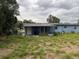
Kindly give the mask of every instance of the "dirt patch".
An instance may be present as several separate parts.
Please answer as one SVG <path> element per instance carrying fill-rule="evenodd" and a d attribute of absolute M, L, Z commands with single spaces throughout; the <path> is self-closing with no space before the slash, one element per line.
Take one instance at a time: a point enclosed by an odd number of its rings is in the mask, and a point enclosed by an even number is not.
<path fill-rule="evenodd" d="M 13 50 L 11 49 L 7 49 L 3 48 L 5 49 L 0 49 L 0 59 L 1 59 L 5 56 L 10 55 L 8 54 L 12 53 Z"/>
<path fill-rule="evenodd" d="M 9 48 L 0 48 L 0 59 L 1 59 L 6 56 L 7 56 L 13 52 L 15 48 L 18 48 L 19 44 L 17 44 L 11 43 L 10 45 L 9 43 Z"/>
<path fill-rule="evenodd" d="M 60 57 L 55 54 L 50 52 L 46 52 L 46 54 L 41 56 L 44 56 L 45 59 L 60 59 L 58 58 Z M 35 58 L 34 57 L 34 55 L 30 55 L 26 56 L 26 59 L 41 59 L 40 56 L 41 55 L 36 55 Z"/>
<path fill-rule="evenodd" d="M 59 59 L 59 56 L 55 55 L 54 53 L 48 52 L 47 51 L 45 59 Z"/>
<path fill-rule="evenodd" d="M 68 52 L 69 53 L 73 52 L 74 53 L 78 53 L 79 51 L 79 46 L 72 46 L 70 47 L 66 47 L 59 49 L 62 51 Z"/>

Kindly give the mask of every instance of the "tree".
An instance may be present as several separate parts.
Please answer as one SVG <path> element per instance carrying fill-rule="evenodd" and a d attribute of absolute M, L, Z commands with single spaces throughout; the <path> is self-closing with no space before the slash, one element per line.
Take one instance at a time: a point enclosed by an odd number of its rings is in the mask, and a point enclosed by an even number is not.
<path fill-rule="evenodd" d="M 59 23 L 60 21 L 60 19 L 55 16 L 49 15 L 48 19 L 47 17 L 47 22 L 50 23 Z"/>
<path fill-rule="evenodd" d="M 19 30 L 23 29 L 23 22 L 22 21 L 18 21 L 17 24 L 17 28 L 21 29 Z"/>
<path fill-rule="evenodd" d="M 26 20 L 26 19 L 22 22 L 25 23 L 36 23 L 34 22 L 30 19 L 31 20 Z"/>
<path fill-rule="evenodd" d="M 0 35 L 3 34 L 8 34 L 15 33 L 13 32 L 17 30 L 16 29 L 17 17 L 15 16 L 19 15 L 18 7 L 19 9 L 19 7 L 16 1 L 17 0 L 0 0 Z"/>

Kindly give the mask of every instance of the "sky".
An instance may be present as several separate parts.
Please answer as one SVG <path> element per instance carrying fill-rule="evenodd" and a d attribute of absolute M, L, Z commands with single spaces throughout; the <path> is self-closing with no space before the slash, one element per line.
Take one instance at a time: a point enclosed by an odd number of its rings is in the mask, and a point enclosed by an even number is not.
<path fill-rule="evenodd" d="M 48 21 L 46 20 L 50 14 L 54 16 L 58 16 L 56 17 L 60 18 L 60 22 L 63 23 L 76 23 L 79 18 L 79 0 L 17 0 L 17 1 L 19 5 L 19 9 L 20 15 L 18 17 L 19 20 L 27 19 L 28 21 L 30 19 L 35 22 L 41 23 L 45 23 Z"/>

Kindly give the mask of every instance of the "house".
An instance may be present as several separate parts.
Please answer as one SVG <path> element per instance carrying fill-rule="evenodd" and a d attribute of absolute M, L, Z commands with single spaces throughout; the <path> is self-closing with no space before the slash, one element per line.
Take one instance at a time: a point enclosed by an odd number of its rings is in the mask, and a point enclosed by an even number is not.
<path fill-rule="evenodd" d="M 71 24 L 67 23 L 69 24 L 56 24 L 55 28 L 55 32 L 59 32 L 62 33 L 60 32 L 71 33 L 78 33 L 79 31 L 79 24 Z"/>
<path fill-rule="evenodd" d="M 25 34 L 28 35 L 34 35 L 47 34 L 53 34 L 55 32 L 59 32 L 62 33 L 60 32 L 70 33 L 75 32 L 73 33 L 78 33 L 79 31 L 79 24 L 69 24 L 55 23 L 24 23 Z"/>

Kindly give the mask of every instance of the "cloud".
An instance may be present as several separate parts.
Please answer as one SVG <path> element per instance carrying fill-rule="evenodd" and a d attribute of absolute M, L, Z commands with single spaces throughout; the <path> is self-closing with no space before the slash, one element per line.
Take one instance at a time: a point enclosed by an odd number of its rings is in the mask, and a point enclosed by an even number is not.
<path fill-rule="evenodd" d="M 17 0 L 20 7 L 19 9 L 20 13 L 20 16 L 17 18 L 22 19 L 32 19 L 34 21 L 39 22 L 43 22 L 41 23 L 46 22 L 46 19 L 50 13 L 51 14 L 54 15 L 60 18 L 61 20 L 61 22 L 72 22 L 72 23 L 76 22 L 79 17 L 79 0 Z"/>
<path fill-rule="evenodd" d="M 75 7 L 79 6 L 79 1 L 77 0 L 57 0 L 56 2 L 55 0 L 54 7 L 59 8 L 67 9 L 71 9 Z"/>

